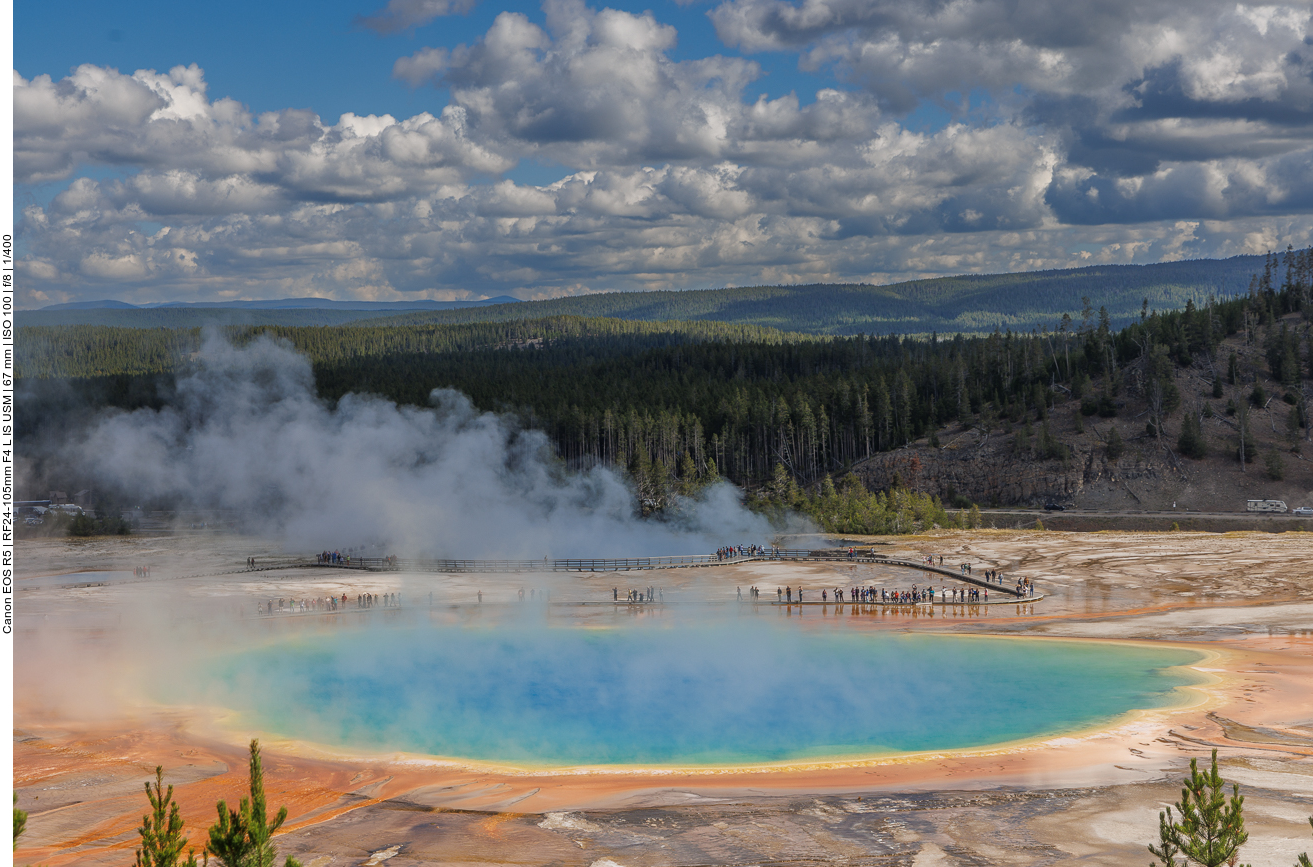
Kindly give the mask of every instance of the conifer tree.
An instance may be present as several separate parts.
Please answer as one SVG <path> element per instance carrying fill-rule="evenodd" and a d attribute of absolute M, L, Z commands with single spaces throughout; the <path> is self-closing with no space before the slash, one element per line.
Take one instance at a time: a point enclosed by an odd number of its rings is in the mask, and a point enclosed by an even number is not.
<path fill-rule="evenodd" d="M 1177 444 L 1178 450 L 1189 458 L 1199 459 L 1205 456 L 1207 450 L 1199 417 L 1194 411 L 1185 412 Z"/>
<path fill-rule="evenodd" d="M 1265 468 L 1267 476 L 1272 480 L 1277 481 L 1284 480 L 1285 464 L 1280 454 L 1275 448 L 1271 448 L 1268 452 L 1265 458 Z"/>
<path fill-rule="evenodd" d="M 1106 452 L 1109 460 L 1116 460 L 1120 458 L 1124 452 L 1125 448 L 1124 443 L 1115 426 L 1111 426 L 1106 446 Z"/>
<path fill-rule="evenodd" d="M 695 463 L 690 455 L 686 451 L 680 461 L 678 489 L 680 494 L 684 496 L 693 496 L 701 486 Z"/>
<path fill-rule="evenodd" d="M 1219 867 L 1236 864 L 1240 847 L 1247 841 L 1248 835 L 1244 828 L 1243 798 L 1234 784 L 1229 801 L 1225 793 L 1225 782 L 1218 771 L 1217 750 L 1213 749 L 1210 771 L 1199 773 L 1196 759 L 1191 760 L 1191 770 L 1183 788 L 1181 799 L 1175 806 L 1179 812 L 1179 820 L 1174 818 L 1171 807 L 1160 813 L 1159 846 L 1149 845 L 1149 852 L 1163 861 L 1163 867 L 1188 867 L 1191 863 L 1204 867 Z"/>
<path fill-rule="evenodd" d="M 1019 457 L 1028 457 L 1030 453 L 1031 447 L 1032 429 L 1028 420 L 1025 425 L 1014 436 L 1014 453 Z"/>
<path fill-rule="evenodd" d="M 1297 443 L 1300 438 L 1303 425 L 1302 421 L 1303 415 L 1301 405 L 1295 405 L 1288 411 L 1286 421 L 1286 436 L 1289 443 L 1293 445 Z"/>
<path fill-rule="evenodd" d="M 180 816 L 178 806 L 173 800 L 173 785 L 164 791 L 162 783 L 162 766 L 157 766 L 154 789 L 148 781 L 144 786 L 153 813 L 143 816 L 143 825 L 137 830 L 141 837 L 141 848 L 136 853 L 135 867 L 196 867 L 197 861 L 192 849 L 185 861 L 179 860 L 186 839 L 183 832 L 184 823 Z"/>
<path fill-rule="evenodd" d="M 223 800 L 217 803 L 218 822 L 210 828 L 208 850 L 222 867 L 273 867 L 276 861 L 276 850 L 271 841 L 272 836 L 285 821 L 288 813 L 286 806 L 282 806 L 271 822 L 267 815 L 262 768 L 258 740 L 254 739 L 250 742 L 250 798 L 241 799 L 238 810 L 230 810 Z M 295 859 L 288 855 L 283 867 L 302 867 Z"/>
<path fill-rule="evenodd" d="M 799 490 L 791 475 L 782 463 L 777 463 L 774 468 L 772 480 L 769 491 L 771 496 L 783 506 L 792 506 L 798 500 Z"/>

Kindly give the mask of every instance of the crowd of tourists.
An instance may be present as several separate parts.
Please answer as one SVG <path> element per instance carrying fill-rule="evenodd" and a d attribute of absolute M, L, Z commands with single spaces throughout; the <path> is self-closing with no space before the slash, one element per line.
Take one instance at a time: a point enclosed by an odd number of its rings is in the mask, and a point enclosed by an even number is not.
<path fill-rule="evenodd" d="M 845 588 L 821 589 L 820 598 L 821 603 L 902 604 L 935 603 L 937 597 L 942 604 L 959 604 L 973 602 L 989 602 L 988 588 L 973 588 L 951 589 L 942 587 L 937 590 L 931 586 L 922 587 L 914 584 L 910 589 L 894 589 L 860 586 Z M 801 603 L 805 601 L 804 588 L 791 586 L 776 589 L 777 602 L 786 604 Z M 746 598 L 752 601 L 759 601 L 762 593 L 758 587 L 750 586 Z M 746 599 L 743 590 L 740 586 L 736 591 L 738 602 Z"/>
<path fill-rule="evenodd" d="M 316 564 L 321 565 L 332 565 L 349 566 L 354 563 L 359 564 L 364 558 L 362 553 L 355 553 L 355 549 L 348 549 L 345 553 L 340 551 L 324 551 L 316 556 Z M 398 559 L 395 554 L 371 559 L 371 563 L 379 567 L 387 569 L 397 569 Z M 249 558 L 249 565 L 254 565 L 254 558 Z"/>
<path fill-rule="evenodd" d="M 716 553 L 717 559 L 722 561 L 740 557 L 760 557 L 765 556 L 778 557 L 778 549 L 768 549 L 763 546 L 755 545 L 737 545 L 727 546 L 717 549 Z"/>
<path fill-rule="evenodd" d="M 641 589 L 627 591 L 626 600 L 629 603 L 641 603 L 664 602 L 664 595 L 661 588 L 649 587 Z M 619 594 L 618 587 L 613 587 L 613 601 L 619 602 Z"/>
<path fill-rule="evenodd" d="M 935 587 L 922 587 L 915 584 L 909 589 L 905 590 L 858 586 L 847 588 L 846 594 L 848 601 L 866 604 L 914 604 L 923 602 L 934 603 L 936 596 Z M 845 599 L 845 590 L 837 587 L 834 591 L 834 600 L 842 603 Z M 939 596 L 941 601 L 947 598 L 944 590 L 940 587 Z"/>
<path fill-rule="evenodd" d="M 1014 584 L 1015 594 L 1019 597 L 1032 597 L 1036 594 L 1033 581 L 1026 577 L 1019 577 Z M 1005 584 L 1004 574 L 1000 570 L 994 569 L 986 569 L 983 575 L 985 581 L 1001 586 Z M 966 576 L 974 575 L 971 563 L 964 563 L 959 566 L 959 570 Z M 988 592 L 986 588 L 983 598 L 988 599 Z M 926 559 L 933 563 L 933 556 Z M 944 560 L 940 556 L 940 566 Z"/>
<path fill-rule="evenodd" d="M 357 595 L 352 606 L 348 594 L 344 593 L 339 597 L 335 596 L 296 598 L 282 597 L 276 600 L 271 599 L 257 605 L 257 612 L 263 615 L 314 612 L 334 612 L 351 608 L 364 609 L 379 607 L 401 607 L 401 593 L 366 593 Z"/>
<path fill-rule="evenodd" d="M 925 603 L 956 604 L 988 603 L 990 590 L 986 587 L 938 588 L 913 584 L 910 589 L 891 589 L 857 585 L 846 588 L 821 589 L 820 603 L 892 604 L 896 605 Z M 785 604 L 804 603 L 804 588 L 787 586 L 776 590 L 776 602 Z M 1015 581 L 1014 590 L 1017 597 L 1034 597 L 1036 593 L 1034 582 L 1022 576 Z M 738 601 L 759 601 L 761 597 L 760 588 L 753 586 L 748 588 L 746 596 L 742 587 L 735 588 Z M 984 580 L 991 584 L 1004 585 L 1003 573 L 996 569 L 986 569 L 984 573 Z M 944 566 L 944 557 L 926 553 L 921 562 L 930 566 Z M 958 571 L 964 576 L 973 577 L 973 565 L 967 561 L 958 565 Z M 849 548 L 849 557 L 855 556 L 857 549 Z"/>

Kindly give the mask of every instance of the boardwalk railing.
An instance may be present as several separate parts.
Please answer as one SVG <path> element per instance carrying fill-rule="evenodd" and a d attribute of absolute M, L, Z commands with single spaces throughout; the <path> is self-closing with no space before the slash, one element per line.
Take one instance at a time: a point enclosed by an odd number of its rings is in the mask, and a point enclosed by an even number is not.
<path fill-rule="evenodd" d="M 397 567 L 408 571 L 454 572 L 603 572 L 703 566 L 717 561 L 711 554 L 661 557 L 608 559 L 604 558 L 540 560 L 406 560 L 396 561 Z"/>
<path fill-rule="evenodd" d="M 291 562 L 285 560 L 279 565 L 260 563 L 262 568 L 284 568 L 288 566 L 319 566 L 377 571 L 452 573 L 610 572 L 717 566 L 749 562 L 785 561 L 790 562 L 846 562 L 854 564 L 887 565 L 924 571 L 1020 598 L 1028 594 L 1004 583 L 997 583 L 951 568 L 869 554 L 849 554 L 829 550 L 780 549 L 749 555 L 693 555 L 637 558 L 529 560 L 413 559 L 354 557 L 336 562 L 301 559 Z"/>
<path fill-rule="evenodd" d="M 344 568 L 356 568 L 375 571 L 439 572 L 444 573 L 477 572 L 498 573 L 533 572 L 605 572 L 705 566 L 725 562 L 715 555 L 684 555 L 678 556 L 631 558 L 599 558 L 524 560 L 354 558 L 336 562 L 312 564 Z"/>

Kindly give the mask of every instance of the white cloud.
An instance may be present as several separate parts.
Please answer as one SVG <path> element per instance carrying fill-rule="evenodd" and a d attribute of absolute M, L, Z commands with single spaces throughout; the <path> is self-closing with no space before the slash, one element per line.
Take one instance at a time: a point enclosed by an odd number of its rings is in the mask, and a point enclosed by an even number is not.
<path fill-rule="evenodd" d="M 446 297 L 453 293 L 552 295 L 608 288 L 655 288 L 825 280 L 880 281 L 937 274 L 1229 254 L 1249 249 L 1258 238 L 1307 242 L 1313 199 L 1313 53 L 1306 45 L 1310 4 L 1128 2 L 932 0 L 729 0 L 712 11 L 720 35 L 742 48 L 794 51 L 805 66 L 838 69 L 852 87 L 823 87 L 808 105 L 796 95 L 744 98 L 762 70 L 749 58 L 719 56 L 674 60 L 677 33 L 650 14 L 590 8 L 575 0 L 547 0 L 543 24 L 506 11 L 471 45 L 423 49 L 397 61 L 393 75 L 413 85 L 433 83 L 450 92 L 449 105 L 409 117 L 345 114 L 331 125 L 309 111 L 288 110 L 254 115 L 232 99 L 212 99 L 196 66 L 131 73 L 84 65 L 62 80 L 15 77 L 15 172 L 23 182 L 73 179 L 48 205 L 26 207 L 20 227 L 31 299 L 138 292 L 137 300 L 227 292 L 249 296 Z M 902 110 L 928 100 L 946 107 L 951 120 L 940 128 L 917 131 L 902 123 Z M 563 166 L 565 177 L 545 187 L 504 178 L 525 159 Z M 961 111 L 947 94 L 974 88 L 990 96 Z M 118 178 L 76 177 L 88 163 L 113 167 Z"/>
<path fill-rule="evenodd" d="M 372 15 L 357 18 L 357 25 L 385 34 L 390 34 L 422 26 L 438 17 L 467 13 L 477 4 L 478 0 L 389 0 L 386 6 Z"/>
<path fill-rule="evenodd" d="M 426 47 L 421 49 L 413 55 L 399 58 L 394 64 L 393 73 L 394 77 L 407 82 L 413 88 L 435 81 L 447 67 L 448 53 L 446 49 Z"/>
<path fill-rule="evenodd" d="M 886 109 L 904 113 L 927 101 L 957 112 L 962 94 L 987 92 L 995 103 L 983 110 L 1003 116 L 1030 108 L 1041 122 L 1062 124 L 1062 119 L 1042 109 L 1056 100 L 1081 97 L 1102 124 L 1116 113 L 1129 111 L 1147 120 L 1173 116 L 1246 117 L 1265 112 L 1308 129 L 1313 102 L 1313 84 L 1306 40 L 1310 33 L 1310 5 L 1307 0 L 1279 5 L 1236 4 L 1233 0 L 1201 0 L 1185 5 L 1167 0 L 1044 0 L 1023 4 L 1010 0 L 801 0 L 725 0 L 710 13 L 722 40 L 746 51 L 795 50 L 804 68 L 833 71 L 870 92 Z"/>
<path fill-rule="evenodd" d="M 478 139 L 503 143 L 520 153 L 579 168 L 716 161 L 728 157 L 765 161 L 776 151 L 795 152 L 799 141 L 855 140 L 869 134 L 878 112 L 873 101 L 862 94 L 826 90 L 814 105 L 800 109 L 796 96 L 748 104 L 743 101 L 744 88 L 761 75 L 755 62 L 720 56 L 684 61 L 669 59 L 677 34 L 648 13 L 637 15 L 612 9 L 592 10 L 576 0 L 547 0 L 545 30 L 520 13 L 501 13 L 482 40 L 450 50 L 426 48 L 398 61 L 393 74 L 413 85 L 430 81 L 450 88 L 453 104 L 463 108 Z"/>
<path fill-rule="evenodd" d="M 81 269 L 87 276 L 117 280 L 126 280 L 139 279 L 147 274 L 145 263 L 139 257 L 131 254 L 116 257 L 100 252 L 93 252 L 84 258 L 81 264 Z"/>
<path fill-rule="evenodd" d="M 504 171 L 515 163 L 465 136 L 464 111 L 449 106 L 439 118 L 425 112 L 400 122 L 389 116 L 359 116 L 347 113 L 332 127 L 307 111 L 289 110 L 253 116 L 232 100 L 207 101 L 205 83 L 198 68 L 175 68 L 167 76 L 143 69 L 130 77 L 113 70 L 83 65 L 60 83 L 42 75 L 30 81 L 15 77 L 15 174 L 20 183 L 68 177 L 80 164 L 93 163 L 147 170 L 193 172 L 212 178 L 238 176 L 295 197 L 380 200 L 462 179 L 472 173 Z"/>

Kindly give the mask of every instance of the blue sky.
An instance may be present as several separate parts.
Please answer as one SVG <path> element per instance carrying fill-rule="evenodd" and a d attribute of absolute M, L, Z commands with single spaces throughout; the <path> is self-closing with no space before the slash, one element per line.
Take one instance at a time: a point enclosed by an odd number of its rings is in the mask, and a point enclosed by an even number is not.
<path fill-rule="evenodd" d="M 1313 202 L 1313 42 L 1309 3 L 1016 0 L 727 0 L 655 4 L 417 0 L 196 4 L 50 1 L 15 5 L 15 201 L 27 306 L 104 297 L 142 302 L 320 295 L 339 298 L 545 297 L 594 291 L 823 281 L 885 282 L 931 275 L 1229 255 L 1310 243 Z"/>
<path fill-rule="evenodd" d="M 453 45 L 477 41 L 501 11 L 516 11 L 541 22 L 543 15 L 537 2 L 477 5 L 466 14 L 443 16 L 425 25 L 383 35 L 355 22 L 376 9 L 376 5 L 328 0 L 319 4 L 236 1 L 219 6 L 143 0 L 120 3 L 53 0 L 15 4 L 15 29 L 24 35 L 14 46 L 15 67 L 20 74 L 63 76 L 87 62 L 128 72 L 143 68 L 162 70 L 197 62 L 205 71 L 212 95 L 237 98 L 256 112 L 308 107 L 332 123 L 344 112 L 401 116 L 442 109 L 446 92 L 417 91 L 391 77 L 395 59 L 425 44 Z M 683 6 L 669 1 L 625 7 L 659 12 L 659 19 L 679 29 L 679 42 L 671 57 L 684 60 L 719 53 L 740 55 L 717 40 L 704 5 Z M 802 100 L 811 101 L 818 87 L 834 85 L 832 77 L 800 71 L 792 53 L 768 52 L 753 57 L 765 70 L 752 95 L 779 96 L 796 90 Z"/>

